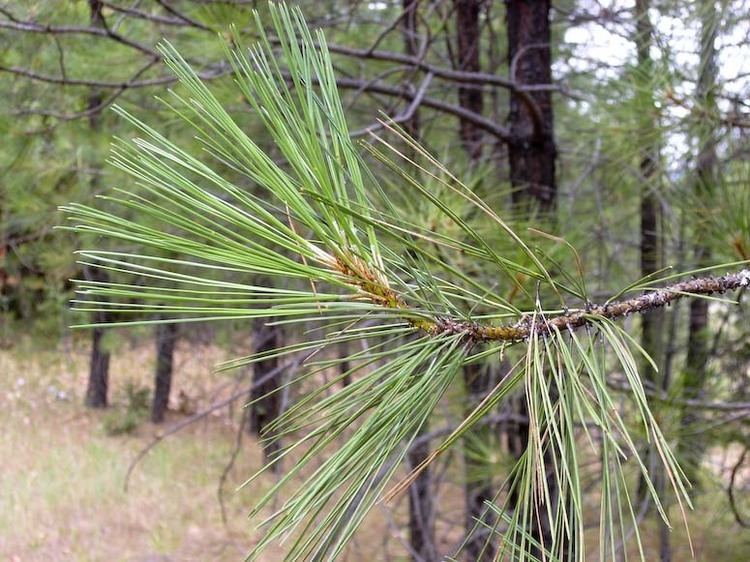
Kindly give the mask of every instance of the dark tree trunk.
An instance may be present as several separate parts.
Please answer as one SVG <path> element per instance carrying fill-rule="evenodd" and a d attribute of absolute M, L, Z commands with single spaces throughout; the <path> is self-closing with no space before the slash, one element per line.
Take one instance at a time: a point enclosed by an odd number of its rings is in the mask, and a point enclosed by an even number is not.
<path fill-rule="evenodd" d="M 152 423 L 163 423 L 168 406 L 173 374 L 173 361 L 178 329 L 178 325 L 174 323 L 158 324 L 155 329 L 156 351 L 156 363 L 154 392 L 152 406 L 151 419 Z"/>
<path fill-rule="evenodd" d="M 653 43 L 653 28 L 649 14 L 651 0 L 636 0 L 634 15 L 636 22 L 635 40 L 638 66 L 637 73 L 636 113 L 638 120 L 637 134 L 642 140 L 639 166 L 641 191 L 640 220 L 640 268 L 642 277 L 651 275 L 661 268 L 663 262 L 661 236 L 661 207 L 657 196 L 660 178 L 659 166 L 660 158 L 660 143 L 656 110 L 653 93 L 653 83 L 654 69 L 650 51 Z M 641 314 L 641 345 L 660 369 L 657 373 L 647 359 L 640 361 L 639 370 L 644 378 L 660 388 L 667 389 L 669 382 L 663 374 L 663 337 L 664 313 L 662 309 Z M 663 497 L 666 486 L 666 475 L 657 451 L 648 446 L 644 455 L 651 479 L 659 497 Z M 669 562 L 671 550 L 667 525 L 658 518 L 661 562 Z M 648 500 L 649 491 L 645 480 L 642 476 L 638 491 L 639 503 Z"/>
<path fill-rule="evenodd" d="M 685 399 L 702 399 L 706 381 L 709 356 L 709 308 L 706 299 L 695 298 L 690 302 L 688 345 L 685 367 L 684 394 Z M 701 17 L 701 51 L 699 77 L 696 93 L 697 102 L 706 115 L 717 114 L 715 93 L 717 73 L 717 55 L 715 45 L 719 19 L 715 2 L 704 0 L 698 4 Z M 696 195 L 710 204 L 717 179 L 717 143 L 713 123 L 701 122 L 698 136 L 700 145 L 697 163 L 697 181 L 695 187 Z M 681 438 L 679 450 L 688 477 L 694 484 L 693 491 L 698 490 L 698 472 L 706 445 L 701 433 L 693 433 L 689 439 Z M 702 221 L 696 219 L 694 253 L 696 266 L 708 265 L 711 259 L 710 249 L 704 242 L 705 235 Z M 681 423 L 684 430 L 690 431 L 701 419 L 696 411 L 688 408 L 683 413 Z"/>
<path fill-rule="evenodd" d="M 269 435 L 266 429 L 281 413 L 282 399 L 281 394 L 278 390 L 282 383 L 282 374 L 279 373 L 251 390 L 250 400 L 254 402 L 247 417 L 247 431 L 263 439 L 264 460 L 269 463 L 280 449 L 280 443 Z M 282 346 L 282 335 L 280 327 L 266 325 L 262 319 L 257 319 L 253 331 L 254 348 L 256 353 L 271 351 Z M 268 373 L 278 367 L 279 363 L 278 358 L 271 358 L 257 362 L 253 366 L 253 376 L 254 382 L 260 380 Z M 273 465 L 277 469 L 278 465 Z"/>
<path fill-rule="evenodd" d="M 637 52 L 639 89 L 636 109 L 640 121 L 637 131 L 639 136 L 644 139 L 639 163 L 641 188 L 640 231 L 640 255 L 641 275 L 645 277 L 659 270 L 662 266 L 661 221 L 661 209 L 657 195 L 658 190 L 660 150 L 658 135 L 658 127 L 652 89 L 653 67 L 650 51 L 652 44 L 653 29 L 648 12 L 651 0 L 637 0 L 635 8 L 636 28 L 636 35 L 635 39 Z M 661 359 L 663 314 L 661 309 L 641 314 L 642 328 L 642 346 L 659 366 Z M 641 366 L 643 375 L 656 383 L 655 376 L 649 363 L 645 360 Z"/>
<path fill-rule="evenodd" d="M 338 347 L 339 356 L 342 360 L 339 364 L 339 373 L 342 375 L 341 384 L 345 387 L 351 384 L 352 380 L 351 374 L 349 372 L 351 368 L 351 363 L 346 359 L 349 355 L 349 347 L 347 342 L 341 342 Z"/>
<path fill-rule="evenodd" d="M 480 21 L 479 17 L 482 0 L 454 0 L 456 17 L 457 53 L 459 70 L 473 72 L 480 72 Z M 482 132 L 474 123 L 461 119 L 460 124 L 460 135 L 464 148 L 472 162 L 477 162 L 481 158 L 482 148 Z M 483 113 L 483 98 L 482 89 L 475 87 L 459 87 L 458 92 L 459 105 L 479 115 Z"/>
<path fill-rule="evenodd" d="M 492 442 L 491 427 L 472 430 L 465 441 L 465 529 L 467 536 L 464 551 L 467 560 L 492 560 L 495 551 L 487 526 L 492 524 L 485 502 L 494 500 L 493 481 L 486 460 L 468 450 L 472 442 Z M 481 36 L 480 19 L 481 0 L 454 0 L 456 27 L 458 69 L 466 71 L 481 72 L 480 55 Z M 483 399 L 492 387 L 492 369 L 483 365 L 465 366 L 463 373 L 465 391 L 467 395 L 467 415 Z M 482 131 L 472 122 L 460 120 L 459 136 L 472 166 L 478 164 L 482 155 Z M 483 111 L 483 94 L 481 89 L 475 87 L 459 88 L 458 95 L 460 106 L 481 115 Z"/>
<path fill-rule="evenodd" d="M 481 450 L 474 454 L 470 452 L 464 455 L 466 481 L 465 486 L 465 528 L 468 536 L 465 546 L 465 556 L 467 561 L 489 561 L 494 559 L 495 549 L 490 530 L 495 521 L 491 515 L 485 502 L 494 501 L 495 491 L 488 461 L 482 457 Z M 468 395 L 466 413 L 469 414 L 486 396 L 496 383 L 492 368 L 486 365 L 467 365 L 463 371 L 465 391 Z M 472 429 L 464 446 L 469 448 L 473 442 L 490 444 L 494 441 L 491 434 L 494 428 L 489 425 Z"/>
<path fill-rule="evenodd" d="M 418 12 L 420 0 L 402 0 L 402 15 L 400 24 L 400 28 L 404 43 L 404 53 L 410 56 L 417 56 L 419 49 L 418 26 Z M 418 139 L 420 135 L 420 120 L 419 111 L 414 111 L 410 119 L 404 123 L 404 128 L 413 138 Z"/>
<path fill-rule="evenodd" d="M 412 559 L 416 562 L 432 562 L 440 559 L 436 551 L 435 538 L 435 513 L 432 484 L 432 470 L 428 467 L 416 478 L 409 488 L 409 543 L 412 550 Z M 430 452 L 429 444 L 426 440 L 410 450 L 408 456 L 409 470 L 413 469 L 426 459 Z M 424 426 L 417 439 L 423 436 L 428 428 Z"/>
<path fill-rule="evenodd" d="M 509 121 L 511 132 L 508 148 L 513 203 L 529 216 L 536 210 L 553 222 L 557 206 L 556 161 L 557 154 L 554 137 L 554 118 L 551 91 L 532 91 L 527 99 L 515 94 L 510 97 Z M 509 76 L 519 86 L 551 84 L 550 0 L 506 0 L 506 27 L 507 31 Z M 547 549 L 552 545 L 552 523 L 547 516 L 547 505 L 541 504 L 534 508 L 540 514 L 531 525 L 529 532 L 538 544 Z M 519 422 L 512 427 L 516 434 L 508 436 L 511 451 L 518 459 L 525 452 L 529 437 L 529 422 Z M 546 482 L 552 504 L 557 503 L 558 487 L 554 474 L 546 474 Z M 527 416 L 526 399 L 522 395 L 517 413 L 523 418 Z M 531 554 L 542 559 L 546 558 L 541 548 L 531 548 Z M 553 467 L 556 461 L 545 453 L 545 466 Z"/>
<path fill-rule="evenodd" d="M 92 337 L 89 376 L 85 399 L 85 405 L 92 408 L 105 408 L 108 403 L 108 393 L 110 354 L 103 344 L 105 329 L 97 327 L 91 330 Z M 102 12 L 103 6 L 100 0 L 89 0 L 91 26 L 103 28 L 105 24 Z M 109 281 L 107 271 L 85 266 L 84 271 L 84 276 L 87 280 L 101 282 Z M 87 100 L 87 109 L 97 108 L 101 103 L 102 99 L 101 93 L 97 91 L 92 91 Z M 94 312 L 92 321 L 96 324 L 108 322 L 108 314 L 104 312 Z M 89 117 L 89 126 L 94 131 L 99 130 L 99 113 L 94 112 Z M 96 172 L 91 181 L 92 190 L 96 189 L 98 182 L 98 176 Z"/>
<path fill-rule="evenodd" d="M 439 559 L 435 544 L 435 510 L 432 486 L 432 470 L 428 468 L 419 474 L 409 488 L 409 542 L 413 562 L 431 562 Z M 419 51 L 418 20 L 420 0 L 402 0 L 402 11 L 401 30 L 404 43 L 404 52 L 411 56 L 417 56 Z M 429 442 L 425 441 L 419 445 L 410 449 L 407 455 L 407 462 L 411 470 L 419 465 L 430 455 Z M 407 132 L 418 141 L 421 136 L 420 116 L 418 109 L 404 125 Z M 419 439 L 429 432 L 429 423 L 425 422 L 415 438 Z"/>
<path fill-rule="evenodd" d="M 110 354 L 103 343 L 105 328 L 96 327 L 91 330 L 92 336 L 89 376 L 85 399 L 85 405 L 92 408 L 105 408 L 108 404 L 108 390 Z M 89 281 L 102 282 L 108 282 L 107 271 L 86 266 L 84 270 L 84 278 Z M 96 324 L 106 323 L 108 319 L 108 313 L 100 311 L 93 313 L 92 321 Z"/>
<path fill-rule="evenodd" d="M 556 152 L 554 137 L 552 95 L 550 91 L 534 91 L 529 94 L 534 103 L 529 103 L 517 95 L 511 95 L 509 116 L 511 136 L 508 146 L 511 184 L 513 188 L 513 201 L 518 205 L 530 208 L 537 207 L 543 213 L 553 214 L 556 208 L 557 193 L 555 168 Z M 549 20 L 550 0 L 506 0 L 506 17 L 510 78 L 520 85 L 550 84 L 551 80 L 550 25 Z"/>

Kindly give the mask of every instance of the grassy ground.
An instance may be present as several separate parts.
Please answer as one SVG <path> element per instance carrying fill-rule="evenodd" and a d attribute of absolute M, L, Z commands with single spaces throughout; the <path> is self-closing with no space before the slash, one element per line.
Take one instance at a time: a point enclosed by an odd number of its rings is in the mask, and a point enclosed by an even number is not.
<path fill-rule="evenodd" d="M 81 407 L 88 358 L 85 347 L 39 352 L 23 345 L 0 353 L 0 560 L 17 561 L 122 561 L 141 562 L 242 560 L 257 536 L 245 516 L 259 494 L 271 483 L 271 475 L 254 487 L 234 492 L 237 485 L 260 466 L 260 450 L 256 442 L 247 438 L 226 486 L 228 525 L 223 525 L 217 497 L 217 483 L 235 442 L 237 412 L 220 411 L 188 429 L 161 442 L 135 471 L 127 494 L 122 488 L 127 465 L 160 429 L 144 422 L 132 435 L 110 436 L 104 430 L 106 420 L 123 412 L 127 384 L 149 387 L 154 358 L 150 346 L 119 346 L 111 367 L 113 406 L 107 413 L 88 411 Z M 689 518 L 698 561 L 743 562 L 750 560 L 750 534 L 733 523 L 718 483 Z M 212 365 L 224 357 L 216 348 L 183 345 L 178 349 L 173 408 L 196 409 L 216 399 L 215 390 L 226 380 L 210 374 Z M 406 537 L 403 527 L 384 510 L 376 510 L 347 559 L 352 560 L 406 560 L 398 539 Z M 441 493 L 441 503 L 448 506 L 440 520 L 461 523 L 461 488 L 451 486 Z M 673 541 L 675 562 L 690 559 L 682 528 L 675 526 Z M 656 552 L 648 524 L 644 526 L 648 551 Z M 264 560 L 280 560 L 280 551 L 269 550 Z M 172 412 L 167 425 L 185 415 Z M 393 539 L 383 547 L 386 534 Z M 454 532 L 440 534 L 457 539 Z"/>
<path fill-rule="evenodd" d="M 19 356 L 18 350 L 0 354 L 3 393 L 0 397 L 0 455 L 3 465 L 0 475 L 0 558 L 19 561 L 94 560 L 240 560 L 252 543 L 245 514 L 252 501 L 253 489 L 232 494 L 240 479 L 259 466 L 258 445 L 248 440 L 227 487 L 229 526 L 223 526 L 217 501 L 217 481 L 224 467 L 235 436 L 235 427 L 225 410 L 167 440 L 151 452 L 134 473 L 128 494 L 122 490 L 126 467 L 138 451 L 159 429 L 145 423 L 132 435 L 110 437 L 104 430 L 105 416 L 117 416 L 122 409 L 124 383 L 145 384 L 154 362 L 149 349 L 139 348 L 116 354 L 112 366 L 114 405 L 110 412 L 90 412 L 80 406 L 86 368 L 85 350 Z M 219 382 L 210 378 L 210 366 L 220 357 L 209 349 L 197 354 L 179 354 L 175 394 L 208 398 L 208 389 Z"/>

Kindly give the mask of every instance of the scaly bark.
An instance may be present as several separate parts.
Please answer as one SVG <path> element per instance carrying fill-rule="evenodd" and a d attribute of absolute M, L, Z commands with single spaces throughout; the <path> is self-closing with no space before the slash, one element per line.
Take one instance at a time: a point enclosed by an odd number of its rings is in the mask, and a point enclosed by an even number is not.
<path fill-rule="evenodd" d="M 456 19 L 456 27 L 458 70 L 468 72 L 480 72 L 480 22 L 479 17 L 482 0 L 454 0 Z M 465 119 L 460 119 L 460 137 L 471 162 L 476 162 L 481 158 L 482 150 L 482 131 L 473 123 Z M 459 86 L 458 91 L 459 106 L 481 116 L 483 109 L 483 94 L 481 88 L 475 86 L 471 87 Z"/>
<path fill-rule="evenodd" d="M 151 419 L 152 423 L 163 423 L 168 406 L 173 374 L 173 363 L 178 327 L 177 323 L 157 324 L 155 331 L 156 355 L 156 362 L 154 392 L 152 404 Z"/>
<path fill-rule="evenodd" d="M 525 103 L 518 94 L 511 95 L 509 120 L 511 132 L 508 148 L 511 184 L 514 189 L 513 200 L 515 204 L 530 209 L 536 207 L 544 214 L 553 214 L 557 206 L 556 167 L 556 148 L 554 138 L 554 119 L 551 91 L 536 91 L 531 93 L 533 104 Z M 520 85 L 550 84 L 551 80 L 550 24 L 549 20 L 550 0 L 506 0 L 506 22 L 508 41 L 509 72 L 511 80 Z"/>

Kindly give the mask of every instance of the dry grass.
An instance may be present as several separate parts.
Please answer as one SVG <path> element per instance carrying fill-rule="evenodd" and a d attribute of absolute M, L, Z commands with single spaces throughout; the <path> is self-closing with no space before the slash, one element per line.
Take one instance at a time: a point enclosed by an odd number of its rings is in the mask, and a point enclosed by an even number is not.
<path fill-rule="evenodd" d="M 159 444 L 135 471 L 129 493 L 123 492 L 123 478 L 129 462 L 159 429 L 146 423 L 133 435 L 118 437 L 107 436 L 102 427 L 102 412 L 90 412 L 81 407 L 88 357 L 84 346 L 33 353 L 21 346 L 9 351 L 0 351 L 0 460 L 0 561 L 124 561 L 141 562 L 242 560 L 257 536 L 245 516 L 259 494 L 271 483 L 271 475 L 257 486 L 234 493 L 235 487 L 260 466 L 260 449 L 254 440 L 246 439 L 226 489 L 229 525 L 222 524 L 217 497 L 217 483 L 233 447 L 237 426 L 237 412 L 222 411 Z M 733 523 L 718 485 L 714 491 L 701 499 L 698 512 L 689 517 L 698 560 L 717 562 L 744 562 L 750 559 L 750 536 Z M 179 348 L 173 398 L 183 393 L 196 408 L 217 399 L 214 390 L 230 379 L 211 374 L 211 367 L 225 356 L 217 347 L 197 347 L 184 344 Z M 405 539 L 403 500 L 395 514 L 381 507 L 369 518 L 347 559 L 351 560 L 407 560 L 400 541 Z M 153 363 L 151 345 L 131 346 L 119 345 L 111 367 L 113 408 L 122 408 L 126 382 L 149 386 Z M 441 489 L 440 548 L 445 552 L 458 537 L 463 500 L 460 486 L 448 484 Z M 675 527 L 673 541 L 675 562 L 690 559 L 682 528 Z M 658 552 L 652 533 L 646 529 L 648 552 Z M 269 550 L 264 560 L 280 560 L 280 550 Z M 173 412 L 169 421 L 175 421 L 181 414 Z"/>
<path fill-rule="evenodd" d="M 4 392 L 0 399 L 0 458 L 4 459 L 0 479 L 0 558 L 11 560 L 84 560 L 240 560 L 252 544 L 245 514 L 257 489 L 231 493 L 242 477 L 260 466 L 258 444 L 247 441 L 228 488 L 229 527 L 222 526 L 215 488 L 233 442 L 236 427 L 225 411 L 161 443 L 136 470 L 128 494 L 123 491 L 125 469 L 135 454 L 158 430 L 149 424 L 143 425 L 134 436 L 108 437 L 102 429 L 102 413 L 86 411 L 80 405 L 86 367 L 86 351 L 81 349 L 65 353 L 40 353 L 20 360 L 18 353 L 3 352 L 0 356 Z M 210 366 L 219 356 L 215 350 L 205 349 L 199 354 L 179 354 L 175 396 L 182 392 L 195 397 L 211 398 L 207 390 L 219 382 L 210 376 Z M 112 366 L 114 402 L 122 399 L 122 389 L 126 380 L 145 384 L 154 362 L 149 348 L 137 348 L 116 354 Z"/>

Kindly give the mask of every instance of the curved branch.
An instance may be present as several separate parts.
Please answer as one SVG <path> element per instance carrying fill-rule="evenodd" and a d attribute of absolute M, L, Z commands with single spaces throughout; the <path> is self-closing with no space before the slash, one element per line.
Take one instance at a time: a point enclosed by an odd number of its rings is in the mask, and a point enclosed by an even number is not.
<path fill-rule="evenodd" d="M 742 515 L 737 507 L 734 493 L 735 481 L 740 468 L 743 465 L 749 450 L 746 446 L 732 470 L 730 480 L 727 489 L 727 493 L 731 510 L 737 523 L 744 528 L 750 528 L 750 521 L 747 521 Z"/>
<path fill-rule="evenodd" d="M 184 18 L 176 17 L 173 18 L 165 16 L 146 12 L 133 7 L 120 6 L 110 1 L 101 0 L 101 4 L 114 11 L 157 24 L 184 27 L 196 27 L 209 31 L 213 31 L 201 24 L 197 25 L 191 23 Z"/>
<path fill-rule="evenodd" d="M 154 50 L 146 45 L 124 36 L 107 28 L 87 26 L 62 25 L 58 26 L 46 24 L 41 24 L 31 21 L 16 20 L 15 18 L 10 18 L 9 21 L 0 21 L 0 28 L 10 29 L 15 31 L 28 32 L 47 34 L 65 34 L 90 35 L 105 38 L 109 38 L 124 45 L 154 57 L 160 58 L 160 55 Z"/>
<path fill-rule="evenodd" d="M 350 57 L 385 61 L 408 65 L 414 68 L 432 75 L 437 78 L 464 84 L 487 85 L 505 88 L 516 94 L 533 116 L 541 116 L 541 110 L 529 91 L 545 90 L 559 91 L 559 87 L 553 84 L 522 85 L 513 80 L 489 73 L 455 70 L 430 64 L 417 57 L 390 51 L 357 49 L 329 43 L 328 48 L 331 52 Z M 535 127 L 538 124 L 535 118 Z"/>
<path fill-rule="evenodd" d="M 409 106 L 403 111 L 389 120 L 389 124 L 399 124 L 411 120 L 424 99 L 427 88 L 432 80 L 432 75 L 428 73 L 416 93 Z M 386 126 L 380 122 L 351 133 L 352 137 L 362 136 L 366 134 L 373 133 Z"/>
<path fill-rule="evenodd" d="M 172 84 L 179 80 L 174 76 L 164 76 L 150 79 L 136 80 L 137 76 L 141 74 L 141 71 L 126 81 L 106 81 L 100 80 L 60 77 L 38 73 L 26 68 L 0 65 L 0 71 L 25 77 L 35 81 L 66 86 L 92 87 L 106 89 L 132 89 Z M 203 80 L 211 80 L 228 74 L 232 70 L 221 63 L 212 70 L 208 70 L 197 74 Z"/>
<path fill-rule="evenodd" d="M 444 113 L 450 114 L 471 122 L 484 131 L 503 141 L 509 140 L 511 136 L 510 130 L 481 115 L 456 105 L 432 98 L 423 95 L 420 106 L 428 107 Z M 339 87 L 345 89 L 352 89 L 365 91 L 403 98 L 411 102 L 417 97 L 417 93 L 406 88 L 387 85 L 379 82 L 369 82 L 360 79 L 344 78 L 337 78 L 336 82 Z"/>
<path fill-rule="evenodd" d="M 216 31 L 195 19 L 188 16 L 169 5 L 163 0 L 155 0 L 157 4 L 161 6 L 165 11 L 171 14 L 186 24 L 192 27 L 205 31 L 213 32 L 215 33 Z"/>

